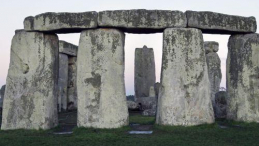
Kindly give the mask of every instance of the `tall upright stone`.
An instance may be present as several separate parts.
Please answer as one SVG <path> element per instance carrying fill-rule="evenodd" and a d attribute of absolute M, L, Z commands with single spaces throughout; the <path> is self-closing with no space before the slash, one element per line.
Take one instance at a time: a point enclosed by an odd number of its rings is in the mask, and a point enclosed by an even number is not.
<path fill-rule="evenodd" d="M 219 45 L 217 42 L 209 41 L 208 42 L 204 42 L 204 46 L 206 54 L 206 59 L 208 70 L 209 79 L 210 81 L 211 99 L 213 107 L 215 108 L 215 94 L 220 91 L 219 90 L 222 76 L 221 71 L 221 61 L 217 53 L 217 52 L 219 49 Z"/>
<path fill-rule="evenodd" d="M 124 48 L 125 34 L 118 30 L 114 29 L 96 29 L 94 30 L 88 30 L 81 33 L 78 53 L 77 72 L 77 79 L 78 101 L 78 127 L 110 128 L 117 128 L 128 124 L 128 112 L 126 98 L 124 78 L 124 70 L 125 66 L 124 57 Z"/>
<path fill-rule="evenodd" d="M 60 53 L 59 56 L 59 70 L 58 85 L 58 89 L 59 93 L 58 100 L 59 105 L 58 108 L 59 106 L 59 111 L 66 111 L 67 109 L 67 102 L 68 104 L 67 99 L 68 99 L 67 95 L 68 91 L 67 93 L 68 83 L 68 56 L 65 54 Z"/>
<path fill-rule="evenodd" d="M 3 102 L 4 98 L 5 90 L 6 85 L 3 85 L 0 90 L 0 97 L 1 95 L 0 102 L 0 109 L 4 108 L 3 107 Z"/>
<path fill-rule="evenodd" d="M 56 35 L 39 33 L 40 32 L 32 32 L 18 31 L 12 39 L 11 56 L 7 80 L 4 104 L 1 130 L 16 129 L 48 129 L 57 125 L 57 97 L 58 89 L 57 91 L 58 77 L 58 38 Z"/>
<path fill-rule="evenodd" d="M 202 33 L 199 29 L 185 28 L 169 28 L 165 30 L 163 36 L 163 54 L 162 61 L 161 84 L 158 101 L 158 108 L 156 122 L 157 124 L 166 125 L 187 125 L 185 126 L 196 125 L 206 123 L 214 123 L 214 115 L 212 105 L 210 98 L 210 86 L 209 79 L 207 71 L 207 67 L 206 63 L 205 52 L 203 45 L 203 40 Z"/>
<path fill-rule="evenodd" d="M 150 87 L 154 85 L 156 80 L 155 71 L 155 64 L 154 53 L 153 48 L 147 48 L 147 46 L 142 47 L 144 48 L 136 48 L 135 51 L 135 82 L 134 80 L 135 88 L 135 96 L 136 98 L 145 97 L 149 97 L 149 93 Z"/>
<path fill-rule="evenodd" d="M 245 35 L 233 35 L 229 38 L 228 47 L 227 70 L 227 90 L 228 94 L 227 103 L 227 118 L 238 121 L 253 122 L 259 122 L 259 34 L 247 34 Z"/>
<path fill-rule="evenodd" d="M 68 110 L 78 109 L 77 108 L 77 86 L 76 82 L 77 74 L 77 57 L 69 57 L 68 62 L 68 103 L 69 107 L 68 105 Z"/>

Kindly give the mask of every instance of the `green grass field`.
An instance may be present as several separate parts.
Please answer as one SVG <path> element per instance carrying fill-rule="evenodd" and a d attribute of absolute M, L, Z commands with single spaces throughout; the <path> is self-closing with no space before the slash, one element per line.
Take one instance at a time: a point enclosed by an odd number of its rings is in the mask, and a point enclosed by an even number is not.
<path fill-rule="evenodd" d="M 55 129 L 45 131 L 23 130 L 4 131 L 0 131 L 0 146 L 40 146 L 44 145 L 48 146 L 52 145 L 57 146 L 76 146 L 74 145 L 83 146 L 101 145 L 122 146 L 133 146 L 137 145 L 144 146 L 168 146 L 172 145 L 189 146 L 202 146 L 200 145 L 209 146 L 259 146 L 259 124 L 253 123 L 244 123 L 225 121 L 218 121 L 214 124 L 208 125 L 203 125 L 191 127 L 183 127 L 179 126 L 175 127 L 169 126 L 162 126 L 154 125 L 151 129 L 155 132 L 151 135 L 129 135 L 127 132 L 132 128 L 129 126 L 118 129 L 97 129 L 75 128 L 72 135 L 54 135 L 53 132 Z M 153 117 L 143 117 L 138 115 L 130 116 L 130 123 L 153 124 L 156 119 Z M 224 125 L 228 128 L 220 128 L 219 125 Z"/>

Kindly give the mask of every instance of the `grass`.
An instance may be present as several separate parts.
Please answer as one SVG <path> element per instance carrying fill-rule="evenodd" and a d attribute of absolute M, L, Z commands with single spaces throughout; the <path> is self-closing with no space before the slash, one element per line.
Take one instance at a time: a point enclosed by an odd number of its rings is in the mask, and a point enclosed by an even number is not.
<path fill-rule="evenodd" d="M 48 146 L 52 145 L 59 146 L 59 145 L 66 146 L 76 146 L 74 145 L 83 146 L 101 145 L 122 146 L 132 146 L 136 145 L 147 146 L 155 146 L 159 145 L 164 146 L 176 145 L 185 146 L 202 146 L 200 145 L 209 146 L 255 146 L 259 145 L 259 124 L 255 123 L 247 123 L 226 121 L 222 120 L 218 120 L 215 124 L 195 126 L 191 127 L 171 126 L 163 126 L 155 125 L 153 128 L 154 133 L 151 135 L 130 135 L 126 133 L 132 128 L 128 127 L 129 126 L 117 129 L 104 129 L 82 128 L 75 128 L 72 135 L 52 135 L 53 130 L 49 130 L 45 131 L 41 130 L 40 131 L 28 130 L 22 130 L 0 131 L 0 146 L 34 146 L 34 145 L 38 146 L 42 145 Z M 133 123 L 149 124 L 154 122 L 154 117 L 144 117 L 137 115 L 130 117 L 130 122 Z M 224 129 L 220 128 L 218 124 L 224 125 L 229 128 Z"/>

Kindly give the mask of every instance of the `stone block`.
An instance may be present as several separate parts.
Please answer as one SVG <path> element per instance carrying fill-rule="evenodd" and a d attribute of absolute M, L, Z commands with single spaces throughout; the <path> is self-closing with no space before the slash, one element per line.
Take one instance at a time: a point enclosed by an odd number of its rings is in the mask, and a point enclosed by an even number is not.
<path fill-rule="evenodd" d="M 205 55 L 205 50 L 203 46 L 203 38 L 201 30 L 190 28 L 169 28 L 165 30 L 163 36 L 163 53 L 162 60 L 161 83 L 160 91 L 158 99 L 158 107 L 157 112 L 156 123 L 162 125 L 183 125 L 187 126 L 196 125 L 214 122 L 214 115 L 212 105 L 210 98 L 210 86 Z"/>
<path fill-rule="evenodd" d="M 227 72 L 227 90 L 228 94 L 227 103 L 227 118 L 233 120 L 237 121 L 252 122 L 259 122 L 259 78 L 259 34 L 247 34 L 245 35 L 233 35 L 229 38 L 228 47 L 227 69 L 226 74 Z"/>
<path fill-rule="evenodd" d="M 57 114 L 57 99 L 58 87 L 57 89 L 58 81 L 58 37 L 53 34 L 45 34 L 37 32 L 29 32 L 21 31 L 16 33 L 12 40 L 11 52 L 11 56 L 7 80 L 4 104 L 1 129 L 3 130 L 16 129 L 50 129 L 58 125 Z"/>
<path fill-rule="evenodd" d="M 67 109 L 67 100 L 68 96 L 67 98 L 68 91 L 67 93 L 68 81 L 68 56 L 65 54 L 60 53 L 59 56 L 59 69 L 58 86 L 59 94 L 58 99 L 59 111 L 66 111 Z"/>
<path fill-rule="evenodd" d="M 219 13 L 204 11 L 199 12 L 193 11 L 186 11 L 186 13 L 188 24 L 187 28 L 188 27 L 201 29 L 203 33 L 222 34 L 228 34 L 245 33 L 249 33 L 256 32 L 257 26 L 255 17 L 244 17 L 232 15 L 228 15 Z"/>
<path fill-rule="evenodd" d="M 24 29 L 27 31 L 42 31 L 46 32 L 65 33 L 70 33 L 81 32 L 81 31 L 86 29 L 97 28 L 97 24 L 98 14 L 99 13 L 91 11 L 93 12 L 73 13 L 55 13 L 49 12 L 37 15 L 34 17 L 30 16 L 24 19 Z"/>
<path fill-rule="evenodd" d="M 142 48 L 136 48 L 135 51 L 135 71 L 134 80 L 135 92 L 135 96 L 136 98 L 143 97 L 149 97 L 149 93 L 150 87 L 154 85 L 156 80 L 155 71 L 155 62 L 153 48 L 148 48 L 145 46 Z"/>
<path fill-rule="evenodd" d="M 219 46 L 218 42 L 212 41 L 208 41 L 204 42 L 205 54 L 206 52 L 206 54 L 214 52 L 218 52 L 219 48 Z"/>
<path fill-rule="evenodd" d="M 220 91 L 216 93 L 215 96 L 215 105 L 214 109 L 215 117 L 218 118 L 226 118 L 227 114 L 227 110 L 226 112 L 227 106 L 227 92 L 225 91 Z"/>
<path fill-rule="evenodd" d="M 94 30 L 88 30 L 81 33 L 78 53 L 77 64 L 77 80 L 78 102 L 78 127 L 108 128 L 116 128 L 128 125 L 128 110 L 127 105 L 124 78 L 124 70 L 125 66 L 124 57 L 124 48 L 125 34 L 119 30 L 113 29 L 96 29 Z"/>
<path fill-rule="evenodd" d="M 72 44 L 64 41 L 62 41 L 60 39 L 59 44 L 59 52 L 65 54 L 69 55 L 70 56 L 77 56 L 78 46 Z"/>
<path fill-rule="evenodd" d="M 3 103 L 4 99 L 5 89 L 6 85 L 3 85 L 0 90 L 0 97 L 1 95 L 0 103 L 0 107 L 2 110 L 3 106 Z"/>
<path fill-rule="evenodd" d="M 187 23 L 186 17 L 184 13 L 180 11 L 160 10 L 150 10 L 140 9 L 136 9 L 134 10 L 125 10 L 105 11 L 99 12 L 98 17 L 98 26 L 101 27 L 114 27 L 121 28 L 125 31 L 131 33 L 147 33 L 162 32 L 164 28 L 173 27 L 186 27 Z"/>

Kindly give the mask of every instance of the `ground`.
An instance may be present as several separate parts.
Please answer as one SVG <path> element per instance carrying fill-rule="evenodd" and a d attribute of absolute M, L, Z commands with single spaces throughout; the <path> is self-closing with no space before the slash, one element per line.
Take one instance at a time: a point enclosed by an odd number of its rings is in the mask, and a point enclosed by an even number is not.
<path fill-rule="evenodd" d="M 117 129 L 106 129 L 78 128 L 74 127 L 76 120 L 76 112 L 71 112 L 69 113 L 63 113 L 59 115 L 60 122 L 60 126 L 54 129 L 45 131 L 23 130 L 0 131 L 0 146 L 37 146 L 41 145 L 46 146 L 54 145 L 56 146 L 60 145 L 65 146 L 79 145 L 89 146 L 93 145 L 130 146 L 138 145 L 145 146 L 155 146 L 159 145 L 164 146 L 177 145 L 186 146 L 184 145 L 193 146 L 199 146 L 203 145 L 208 146 L 240 146 L 254 146 L 259 145 L 259 124 L 255 123 L 245 123 L 222 120 L 217 120 L 215 124 L 195 126 L 193 127 L 183 127 L 179 126 L 175 127 L 154 125 L 155 117 L 144 117 L 136 113 L 130 113 L 130 126 Z M 150 135 L 131 135 L 127 132 L 133 129 L 134 130 L 152 130 L 155 132 Z M 52 133 L 62 131 L 70 131 L 73 127 L 73 134 L 63 135 L 56 135 Z"/>

